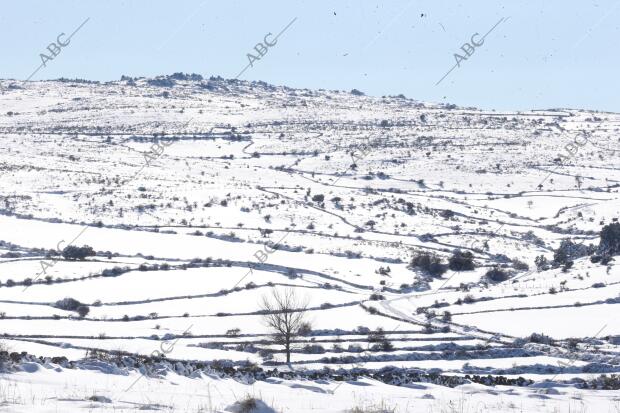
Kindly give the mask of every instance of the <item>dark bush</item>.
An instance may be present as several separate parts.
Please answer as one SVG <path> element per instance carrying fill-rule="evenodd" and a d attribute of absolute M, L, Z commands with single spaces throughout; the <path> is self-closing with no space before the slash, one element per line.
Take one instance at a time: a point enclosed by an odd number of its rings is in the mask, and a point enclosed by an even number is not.
<path fill-rule="evenodd" d="M 495 267 L 486 272 L 486 277 L 489 279 L 494 282 L 501 282 L 507 280 L 509 277 L 507 272 L 498 267 Z"/>
<path fill-rule="evenodd" d="M 307 336 L 312 334 L 312 325 L 308 322 L 303 322 L 299 327 L 297 333 L 302 336 Z"/>
<path fill-rule="evenodd" d="M 53 305 L 57 308 L 69 311 L 77 311 L 78 307 L 82 306 L 82 302 L 81 304 L 78 300 L 68 297 L 61 300 L 59 300 Z"/>
<path fill-rule="evenodd" d="M 545 256 L 541 255 L 535 258 L 535 264 L 539 272 L 542 271 L 548 270 L 550 266 L 549 262 Z"/>
<path fill-rule="evenodd" d="M 380 327 L 373 331 L 369 332 L 368 335 L 368 341 L 372 343 L 373 342 L 379 342 L 385 340 L 386 340 L 385 331 Z"/>
<path fill-rule="evenodd" d="M 371 346 L 371 349 L 375 351 L 382 351 L 389 352 L 394 350 L 394 346 L 393 345 L 390 341 L 386 339 L 378 343 Z"/>
<path fill-rule="evenodd" d="M 455 250 L 453 254 L 449 259 L 448 264 L 450 270 L 455 271 L 472 271 L 475 267 L 473 261 L 473 254 L 468 251 Z"/>
<path fill-rule="evenodd" d="M 603 227 L 600 233 L 600 242 L 598 248 L 598 253 L 603 254 L 614 255 L 620 253 L 620 223 L 614 222 Z"/>
<path fill-rule="evenodd" d="M 312 354 L 322 354 L 326 352 L 323 346 L 318 344 L 313 344 L 311 345 L 306 345 L 302 350 L 303 353 Z"/>
<path fill-rule="evenodd" d="M 116 266 L 114 268 L 108 269 L 103 270 L 101 274 L 106 277 L 113 276 L 117 276 L 129 271 L 129 267 L 123 268 Z"/>
<path fill-rule="evenodd" d="M 203 76 L 199 74 L 193 73 L 189 74 L 189 73 L 176 72 L 171 75 L 168 76 L 170 79 L 186 81 L 201 81 L 203 80 Z"/>
<path fill-rule="evenodd" d="M 525 338 L 530 342 L 542 344 L 553 345 L 555 344 L 555 340 L 549 336 L 548 336 L 544 334 L 532 333 L 529 338 Z"/>
<path fill-rule="evenodd" d="M 512 260 L 514 269 L 519 270 L 525 271 L 529 270 L 529 265 L 526 263 L 517 259 L 513 259 L 515 260 Z"/>
<path fill-rule="evenodd" d="M 84 317 L 88 314 L 90 310 L 88 306 L 82 305 L 80 306 L 78 306 L 76 310 L 78 312 L 79 316 L 83 318 Z"/>
<path fill-rule="evenodd" d="M 238 328 L 234 328 L 226 331 L 226 336 L 233 337 L 237 337 L 240 333 L 240 329 Z"/>
<path fill-rule="evenodd" d="M 73 246 L 71 245 L 64 248 L 62 252 L 62 256 L 67 260 L 83 260 L 87 257 L 96 255 L 94 250 L 89 246 L 85 245 L 81 247 Z"/>
<path fill-rule="evenodd" d="M 447 209 L 446 210 L 442 210 L 439 214 L 442 218 L 449 219 L 453 217 L 454 217 L 455 213 L 451 210 Z"/>
<path fill-rule="evenodd" d="M 554 253 L 553 265 L 557 267 L 558 266 L 564 265 L 572 261 L 577 258 L 583 257 L 592 254 L 594 251 L 594 247 L 575 243 L 568 239 L 564 239 L 561 243 L 557 250 Z"/>
<path fill-rule="evenodd" d="M 160 77 L 161 78 L 149 79 L 148 78 L 147 83 L 152 86 L 165 87 L 171 87 L 175 86 L 175 84 L 174 80 Z"/>
<path fill-rule="evenodd" d="M 569 260 L 564 263 L 562 267 L 562 272 L 568 272 L 569 269 L 572 268 L 572 267 L 574 263 L 572 260 Z"/>
<path fill-rule="evenodd" d="M 464 297 L 463 302 L 467 304 L 471 304 L 476 302 L 476 300 L 474 296 L 470 294 L 468 294 Z"/>
<path fill-rule="evenodd" d="M 447 266 L 441 263 L 441 258 L 433 254 L 427 253 L 419 253 L 414 256 L 410 264 L 410 267 L 417 268 L 422 270 L 428 274 L 434 277 L 439 277 L 446 272 Z"/>
<path fill-rule="evenodd" d="M 383 329 L 379 327 L 375 331 L 371 331 L 368 335 L 368 343 L 378 343 L 374 345 L 372 347 L 373 350 L 384 351 L 389 351 L 393 350 L 393 346 L 391 342 L 387 338 Z"/>

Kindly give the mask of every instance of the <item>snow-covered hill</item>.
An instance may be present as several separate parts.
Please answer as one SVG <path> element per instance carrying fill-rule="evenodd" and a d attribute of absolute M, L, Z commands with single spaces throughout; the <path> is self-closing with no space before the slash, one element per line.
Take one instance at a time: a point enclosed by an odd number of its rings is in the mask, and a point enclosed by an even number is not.
<path fill-rule="evenodd" d="M 400 96 L 370 98 L 357 91 L 301 90 L 261 83 L 178 75 L 104 83 L 84 81 L 0 82 L 0 241 L 0 347 L 0 411 L 133 411 L 144 409 L 171 411 L 237 411 L 258 398 L 279 412 L 329 411 L 462 411 L 617 411 L 620 367 L 620 269 L 609 256 L 600 257 L 600 231 L 619 217 L 620 114 L 565 109 L 524 112 L 497 112 L 420 102 Z M 267 325 L 260 302 L 275 291 L 292 292 L 307 303 L 304 332 L 293 340 L 291 364 Z M 69 246 L 91 246 L 94 253 L 81 260 L 60 254 Z"/>

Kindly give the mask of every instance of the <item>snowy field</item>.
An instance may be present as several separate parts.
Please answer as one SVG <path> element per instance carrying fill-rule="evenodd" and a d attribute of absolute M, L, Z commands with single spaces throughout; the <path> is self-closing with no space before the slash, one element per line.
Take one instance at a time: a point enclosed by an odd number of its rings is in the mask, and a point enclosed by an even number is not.
<path fill-rule="evenodd" d="M 613 258 L 620 248 L 602 241 L 601 230 L 615 227 L 620 214 L 620 114 L 563 109 L 525 112 L 496 112 L 427 103 L 401 97 L 370 97 L 344 91 L 306 90 L 219 78 L 197 80 L 180 75 L 166 78 L 98 82 L 48 81 L 36 82 L 0 81 L 0 194 L 0 412 L 148 411 L 235 412 L 254 399 L 260 412 L 620 412 L 620 267 Z M 274 335 L 263 300 L 274 300 L 274 293 L 297 297 L 290 313 L 302 317 L 303 328 L 291 332 L 289 363 L 282 337 Z M 68 247 L 92 247 L 86 256 L 70 256 Z"/>

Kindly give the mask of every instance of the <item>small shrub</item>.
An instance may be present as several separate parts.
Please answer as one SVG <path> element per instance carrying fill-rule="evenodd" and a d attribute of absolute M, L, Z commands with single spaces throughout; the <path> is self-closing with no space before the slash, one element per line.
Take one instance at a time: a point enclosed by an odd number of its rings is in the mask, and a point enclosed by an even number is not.
<path fill-rule="evenodd" d="M 468 294 L 464 297 L 463 302 L 467 304 L 471 304 L 475 302 L 476 302 L 476 300 L 473 295 L 469 294 Z"/>
<path fill-rule="evenodd" d="M 257 400 L 254 398 L 249 396 L 245 396 L 247 397 L 240 402 L 239 403 L 239 407 L 238 412 L 241 413 L 251 413 L 255 411 L 258 406 Z"/>
<path fill-rule="evenodd" d="M 528 271 L 529 269 L 529 265 L 526 263 L 517 259 L 515 259 L 511 262 L 513 262 L 513 267 L 515 270 L 524 271 Z"/>
<path fill-rule="evenodd" d="M 68 297 L 61 300 L 59 300 L 53 305 L 57 308 L 69 311 L 77 311 L 78 307 L 82 306 L 82 302 L 81 304 L 78 300 Z"/>
<path fill-rule="evenodd" d="M 368 343 L 376 343 L 372 348 L 373 350 L 382 351 L 392 351 L 394 348 L 391 342 L 387 338 L 383 329 L 378 327 L 375 331 L 371 331 L 368 335 Z"/>
<path fill-rule="evenodd" d="M 598 248 L 598 253 L 603 254 L 614 255 L 620 253 L 620 223 L 614 222 L 603 227 L 600 233 L 600 242 Z"/>
<path fill-rule="evenodd" d="M 374 331 L 369 332 L 368 335 L 368 341 L 371 342 L 379 342 L 385 340 L 386 340 L 385 332 L 384 332 L 383 328 L 379 327 Z"/>
<path fill-rule="evenodd" d="M 591 255 L 594 251 L 594 247 L 575 243 L 569 239 L 566 239 L 561 242 L 559 247 L 554 253 L 553 264 L 555 267 L 563 265 L 572 265 L 572 260 L 589 255 Z"/>
<path fill-rule="evenodd" d="M 240 329 L 238 328 L 234 328 L 226 331 L 225 335 L 229 337 L 238 337 L 240 332 Z"/>
<path fill-rule="evenodd" d="M 427 253 L 420 253 L 413 256 L 410 267 L 419 269 L 434 277 L 439 277 L 447 271 L 446 265 L 442 263 L 440 258 L 433 254 Z"/>
<path fill-rule="evenodd" d="M 313 344 L 311 345 L 307 345 L 303 347 L 302 352 L 306 353 L 307 354 L 323 354 L 326 352 L 325 348 L 321 345 L 317 344 Z"/>
<path fill-rule="evenodd" d="M 539 272 L 542 271 L 548 270 L 550 267 L 550 265 L 546 257 L 542 255 L 535 257 L 535 264 Z"/>
<path fill-rule="evenodd" d="M 96 255 L 94 250 L 89 246 L 85 245 L 81 247 L 73 246 L 71 245 L 64 248 L 62 252 L 62 256 L 67 260 L 83 260 L 88 257 Z"/>
<path fill-rule="evenodd" d="M 235 402 L 233 405 L 226 407 L 225 411 L 235 413 L 276 413 L 276 411 L 262 401 L 251 396 L 247 395 L 243 400 Z"/>
<path fill-rule="evenodd" d="M 494 282 L 499 282 L 506 281 L 509 277 L 508 273 L 502 269 L 498 267 L 495 267 L 491 269 L 485 274 L 488 279 Z"/>
<path fill-rule="evenodd" d="M 307 336 L 311 334 L 312 334 L 312 325 L 308 322 L 302 322 L 298 330 L 298 334 L 302 336 Z"/>
<path fill-rule="evenodd" d="M 474 270 L 473 255 L 471 252 L 467 251 L 456 250 L 453 254 L 448 261 L 448 267 L 453 271 L 469 271 Z"/>
<path fill-rule="evenodd" d="M 555 345 L 555 340 L 552 338 L 544 334 L 532 333 L 526 340 L 530 342 L 535 343 L 551 345 Z"/>
<path fill-rule="evenodd" d="M 83 318 L 88 314 L 90 310 L 88 306 L 84 305 L 80 305 L 82 306 L 78 306 L 76 310 L 81 318 Z"/>

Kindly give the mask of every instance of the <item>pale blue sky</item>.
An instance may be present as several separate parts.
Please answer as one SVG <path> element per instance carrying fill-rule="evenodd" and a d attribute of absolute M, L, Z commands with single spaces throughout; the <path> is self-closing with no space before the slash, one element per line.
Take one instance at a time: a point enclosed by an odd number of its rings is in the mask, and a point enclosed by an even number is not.
<path fill-rule="evenodd" d="M 549 1 L 390 1 L 204 1 L 136 1 L 15 0 L 1 4 L 0 31 L 3 41 L 0 78 L 26 79 L 41 63 L 39 55 L 62 32 L 70 35 L 86 18 L 90 19 L 59 54 L 34 76 L 33 81 L 62 77 L 117 81 L 121 75 L 152 76 L 182 71 L 233 78 L 249 63 L 246 56 L 269 32 L 276 34 L 297 16 L 295 21 L 263 58 L 245 72 L 241 78 L 300 88 L 349 90 L 355 88 L 376 96 L 402 94 L 420 100 L 499 109 L 519 109 L 564 107 L 594 109 L 620 112 L 620 85 L 618 81 L 620 26 L 620 0 L 582 1 L 553 0 Z M 503 17 L 510 17 L 500 23 L 473 54 L 436 86 L 437 81 L 455 64 L 454 53 L 477 32 L 483 35 Z"/>

